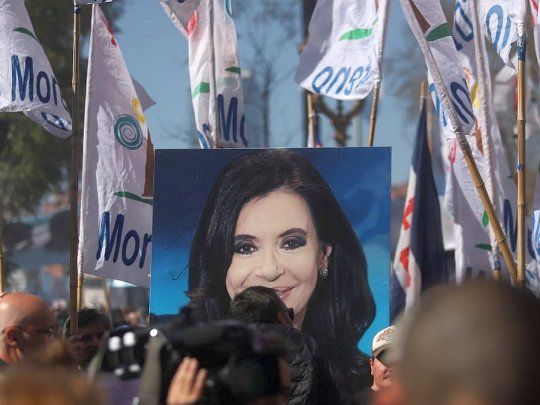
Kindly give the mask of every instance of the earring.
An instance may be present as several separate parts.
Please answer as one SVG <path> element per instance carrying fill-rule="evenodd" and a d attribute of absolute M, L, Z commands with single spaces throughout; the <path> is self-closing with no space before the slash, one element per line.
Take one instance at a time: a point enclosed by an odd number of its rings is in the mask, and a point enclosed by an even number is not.
<path fill-rule="evenodd" d="M 319 270 L 319 274 L 322 279 L 327 279 L 328 277 L 328 268 L 322 268 L 320 269 Z"/>

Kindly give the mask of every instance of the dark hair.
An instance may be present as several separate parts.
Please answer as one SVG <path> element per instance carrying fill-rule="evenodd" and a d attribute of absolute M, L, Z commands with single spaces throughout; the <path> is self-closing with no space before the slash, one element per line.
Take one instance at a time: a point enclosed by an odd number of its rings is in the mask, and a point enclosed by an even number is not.
<path fill-rule="evenodd" d="M 108 316 L 104 313 L 94 308 L 81 308 L 77 314 L 78 327 L 80 328 L 88 326 L 96 323 L 100 323 L 108 332 L 112 329 L 111 322 Z M 70 337 L 70 318 L 68 317 L 64 323 L 63 330 L 64 338 Z"/>
<path fill-rule="evenodd" d="M 286 189 L 302 197 L 309 206 L 319 239 L 323 244 L 332 245 L 332 252 L 328 260 L 328 278 L 318 281 L 308 304 L 302 330 L 316 339 L 319 348 L 339 370 L 337 374 L 355 378 L 356 389 L 369 384 L 370 376 L 367 356 L 358 351 L 357 343 L 373 320 L 375 311 L 374 301 L 367 280 L 365 255 L 353 229 L 329 186 L 315 167 L 303 156 L 288 150 L 262 150 L 241 155 L 227 164 L 216 179 L 200 218 L 191 248 L 189 263 L 189 295 L 196 308 L 196 316 L 202 320 L 227 318 L 230 299 L 225 287 L 225 278 L 234 253 L 234 236 L 237 220 L 242 207 L 254 197 L 263 196 L 277 189 Z"/>
<path fill-rule="evenodd" d="M 273 289 L 261 286 L 254 286 L 244 290 L 235 296 L 230 305 L 230 311 L 232 319 L 238 320 L 248 324 L 256 322 L 273 324 L 277 322 L 277 314 L 280 312 L 288 312 L 288 309 Z"/>

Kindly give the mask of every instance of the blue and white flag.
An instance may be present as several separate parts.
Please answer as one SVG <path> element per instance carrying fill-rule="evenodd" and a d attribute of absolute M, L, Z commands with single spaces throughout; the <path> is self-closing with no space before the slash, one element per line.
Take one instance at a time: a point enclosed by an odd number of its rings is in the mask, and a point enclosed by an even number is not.
<path fill-rule="evenodd" d="M 161 5 L 172 22 L 188 40 L 190 81 L 195 119 L 199 141 L 202 148 L 217 147 L 247 147 L 247 137 L 244 132 L 245 122 L 242 81 L 237 46 L 237 35 L 233 17 L 231 0 L 160 0 Z"/>
<path fill-rule="evenodd" d="M 151 175 L 147 160 L 151 146 L 143 106 L 150 103 L 148 95 L 143 104 L 136 91 L 136 87 L 129 73 L 117 41 L 99 5 L 93 5 L 85 113 L 79 248 L 79 269 L 85 273 L 120 280 L 141 286 L 148 286 L 151 259 L 152 221 L 152 197 L 146 195 L 148 179 Z"/>
<path fill-rule="evenodd" d="M 49 61 L 39 40 L 36 36 L 23 0 L 0 0 L 0 112 L 21 112 L 42 126 L 46 131 L 61 138 L 65 138 L 71 135 L 72 124 L 71 117 L 60 91 L 60 87 Z"/>
<path fill-rule="evenodd" d="M 347 100 L 363 99 L 370 93 L 376 83 L 381 80 L 383 50 L 389 0 L 318 0 L 309 25 L 309 39 L 302 52 L 295 79 L 298 84 L 309 91 L 336 99 Z"/>
<path fill-rule="evenodd" d="M 421 293 L 431 286 L 448 281 L 448 274 L 445 263 L 439 202 L 435 182 L 433 177 L 430 153 L 427 142 L 427 128 L 426 109 L 425 102 L 419 120 L 407 192 L 402 219 L 400 235 L 395 254 L 391 284 L 391 296 L 390 311 L 391 319 L 395 318 L 401 311 L 414 305 Z"/>

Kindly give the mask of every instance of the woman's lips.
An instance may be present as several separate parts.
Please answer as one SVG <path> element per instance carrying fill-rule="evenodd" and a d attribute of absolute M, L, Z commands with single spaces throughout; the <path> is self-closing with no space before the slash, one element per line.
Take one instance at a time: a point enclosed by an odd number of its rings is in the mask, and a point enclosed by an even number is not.
<path fill-rule="evenodd" d="M 286 299 L 290 294 L 290 291 L 295 287 L 272 287 L 273 290 L 276 291 L 276 292 L 282 301 L 285 301 Z"/>

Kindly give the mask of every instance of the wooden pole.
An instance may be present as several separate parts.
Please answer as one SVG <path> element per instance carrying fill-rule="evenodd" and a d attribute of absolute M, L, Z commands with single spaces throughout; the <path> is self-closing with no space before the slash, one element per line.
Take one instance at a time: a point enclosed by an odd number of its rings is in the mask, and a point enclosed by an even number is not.
<path fill-rule="evenodd" d="M 3 208 L 1 200 L 0 203 L 0 293 L 6 292 L 5 291 L 5 275 L 3 246 L 3 228 L 4 224 L 3 217 Z"/>
<path fill-rule="evenodd" d="M 489 221 L 494 231 L 498 246 L 509 272 L 513 283 L 517 283 L 517 277 L 516 264 L 508 245 L 506 238 L 492 204 L 481 176 L 478 169 L 468 142 L 464 136 L 463 139 L 458 142 L 471 175 L 471 177 L 479 194 L 480 198 L 488 216 Z"/>
<path fill-rule="evenodd" d="M 315 136 L 317 129 L 316 114 L 314 106 L 313 94 L 310 92 L 306 92 L 306 100 L 308 119 L 308 130 L 307 143 L 307 147 L 314 147 L 316 142 Z"/>
<path fill-rule="evenodd" d="M 213 128 L 211 132 L 213 136 L 214 148 L 221 148 L 219 121 L 217 106 L 217 90 L 216 67 L 216 63 L 214 33 L 214 2 L 210 1 L 208 4 L 210 38 L 210 56 L 211 60 L 210 85 L 210 101 L 209 103 L 210 121 Z"/>
<path fill-rule="evenodd" d="M 81 270 L 79 273 L 78 271 L 77 284 L 77 311 L 81 310 L 83 299 L 83 293 L 84 279 L 84 275 Z"/>
<path fill-rule="evenodd" d="M 484 39 L 481 32 L 481 26 L 478 16 L 478 12 L 479 2 L 471 4 L 470 8 L 474 37 L 477 89 L 478 97 L 480 101 L 479 105 L 477 121 L 480 127 L 482 146 L 482 153 L 485 159 L 486 171 L 486 189 L 496 212 L 500 212 L 496 190 L 494 183 L 495 173 L 495 154 L 493 148 L 493 143 L 491 138 L 492 120 L 487 101 L 491 98 L 491 91 L 487 81 L 489 77 L 489 67 L 488 62 L 485 58 L 486 52 Z M 492 227 L 489 227 L 489 234 L 491 249 L 492 269 L 492 275 L 495 280 L 500 280 L 500 261 L 499 250 L 497 246 L 497 241 Z"/>
<path fill-rule="evenodd" d="M 379 97 L 380 89 L 380 81 L 375 83 L 373 97 L 371 110 L 370 121 L 369 138 L 368 145 L 372 148 L 374 141 L 374 135 L 376 123 L 378 108 Z"/>
<path fill-rule="evenodd" d="M 78 319 L 77 315 L 78 293 L 78 273 L 77 262 L 78 240 L 78 189 L 79 167 L 78 133 L 79 99 L 79 38 L 80 16 L 80 8 L 74 1 L 73 6 L 73 42 L 72 65 L 72 129 L 71 144 L 72 148 L 71 163 L 71 186 L 70 190 L 71 220 L 71 238 L 70 261 L 70 300 L 69 304 L 70 324 L 70 335 L 76 335 L 78 332 Z"/>
<path fill-rule="evenodd" d="M 517 169 L 517 186 L 518 190 L 517 201 L 517 283 L 520 287 L 525 287 L 526 235 L 527 230 L 526 223 L 526 154 L 525 125 L 526 121 L 525 84 L 525 74 L 526 42 L 524 27 L 518 26 L 518 79 L 517 90 L 518 96 L 517 119 L 518 132 L 517 147 L 518 156 Z"/>
<path fill-rule="evenodd" d="M 109 288 L 107 284 L 107 279 L 102 277 L 101 279 L 102 287 L 104 293 L 105 303 L 105 311 L 108 315 L 111 320 L 112 320 L 111 304 L 110 297 L 110 293 Z"/>

